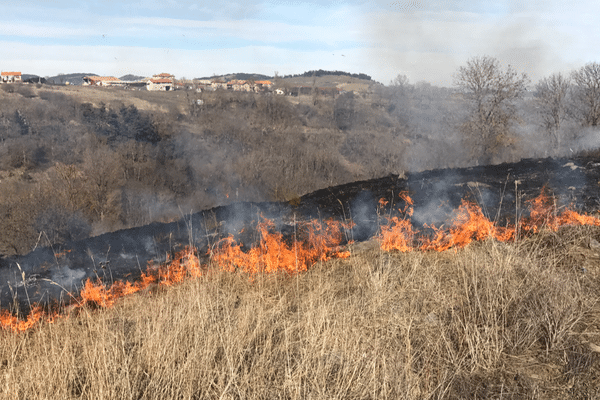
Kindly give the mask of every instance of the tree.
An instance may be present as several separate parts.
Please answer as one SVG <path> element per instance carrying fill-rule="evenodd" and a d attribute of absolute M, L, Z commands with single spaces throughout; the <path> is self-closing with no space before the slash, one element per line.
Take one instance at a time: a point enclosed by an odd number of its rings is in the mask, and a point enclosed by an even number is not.
<path fill-rule="evenodd" d="M 403 89 L 407 88 L 409 85 L 409 79 L 406 75 L 400 74 L 390 82 L 390 86 L 391 86 Z"/>
<path fill-rule="evenodd" d="M 574 92 L 574 97 L 576 101 L 576 107 L 580 113 L 582 120 L 583 126 L 596 126 L 600 125 L 600 64 L 596 62 L 592 62 L 577 70 L 572 73 L 572 78 L 575 85 Z"/>
<path fill-rule="evenodd" d="M 526 74 L 519 74 L 509 65 L 505 71 L 501 68 L 500 63 L 496 58 L 485 56 L 473 58 L 467 61 L 467 65 L 460 67 L 455 77 L 454 83 L 464 95 L 471 105 L 469 116 L 463 127 L 469 147 L 479 162 L 490 163 L 495 155 L 501 148 L 511 144 L 513 140 L 511 129 L 512 123 L 517 120 L 515 101 L 523 97 L 529 80 Z"/>
<path fill-rule="evenodd" d="M 535 95 L 544 126 L 551 137 L 556 150 L 560 149 L 560 131 L 561 125 L 566 117 L 567 105 L 566 100 L 570 85 L 570 79 L 560 73 L 556 73 L 546 78 L 541 79 L 535 87 Z"/>

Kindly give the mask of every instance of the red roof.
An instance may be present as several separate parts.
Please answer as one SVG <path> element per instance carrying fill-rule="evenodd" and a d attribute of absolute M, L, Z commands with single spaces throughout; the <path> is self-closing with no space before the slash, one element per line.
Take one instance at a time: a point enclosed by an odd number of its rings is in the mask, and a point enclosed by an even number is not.
<path fill-rule="evenodd" d="M 20 76 L 22 75 L 21 72 L 1 72 L 0 75 L 3 76 Z"/>
<path fill-rule="evenodd" d="M 159 74 L 153 76 L 155 77 L 173 77 L 173 75 L 168 73 L 163 73 Z"/>

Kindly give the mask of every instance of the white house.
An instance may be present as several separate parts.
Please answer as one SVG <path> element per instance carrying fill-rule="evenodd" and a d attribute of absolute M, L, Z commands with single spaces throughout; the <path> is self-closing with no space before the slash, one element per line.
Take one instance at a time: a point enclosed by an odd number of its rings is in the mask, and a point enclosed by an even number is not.
<path fill-rule="evenodd" d="M 0 83 L 12 83 L 21 82 L 22 80 L 22 76 L 21 72 L 1 72 L 0 75 Z"/>
<path fill-rule="evenodd" d="M 174 90 L 174 85 L 172 80 L 164 78 L 156 79 L 148 79 L 146 88 L 150 91 L 167 91 Z"/>

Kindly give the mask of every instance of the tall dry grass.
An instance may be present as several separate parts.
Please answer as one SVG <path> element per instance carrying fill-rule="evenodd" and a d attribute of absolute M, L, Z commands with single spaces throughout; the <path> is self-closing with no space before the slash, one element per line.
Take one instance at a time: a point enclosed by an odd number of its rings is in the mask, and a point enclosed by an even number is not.
<path fill-rule="evenodd" d="M 445 252 L 385 253 L 375 243 L 357 244 L 350 259 L 321 263 L 305 274 L 257 276 L 251 282 L 246 275 L 220 272 L 170 288 L 159 288 L 124 299 L 111 309 L 84 309 L 79 315 L 44 325 L 23 334 L 0 332 L 0 377 L 2 398 L 11 399 L 426 399 L 483 398 L 511 399 L 598 398 L 600 394 L 600 309 L 597 303 L 600 290 L 600 257 L 590 245 L 600 236 L 598 228 L 564 228 L 557 233 L 544 233 L 514 245 L 488 241 Z"/>

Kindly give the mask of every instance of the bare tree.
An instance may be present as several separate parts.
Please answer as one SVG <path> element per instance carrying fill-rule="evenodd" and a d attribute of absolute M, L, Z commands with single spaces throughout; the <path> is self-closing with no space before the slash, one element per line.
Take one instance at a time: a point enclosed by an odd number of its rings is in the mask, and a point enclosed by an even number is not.
<path fill-rule="evenodd" d="M 596 62 L 592 62 L 577 70 L 572 73 L 572 78 L 575 85 L 574 91 L 577 108 L 581 115 L 583 126 L 596 126 L 600 125 L 600 64 Z"/>
<path fill-rule="evenodd" d="M 529 80 L 526 74 L 519 74 L 509 65 L 505 71 L 501 68 L 500 63 L 496 58 L 484 56 L 470 59 L 465 66 L 460 67 L 455 77 L 454 84 L 462 91 L 472 107 L 468 119 L 463 126 L 468 144 L 474 155 L 480 162 L 489 163 L 500 148 L 511 144 L 513 140 L 511 129 L 511 125 L 517 118 L 515 101 L 523 96 L 526 91 L 526 86 Z"/>
<path fill-rule="evenodd" d="M 535 87 L 535 95 L 544 126 L 551 137 L 556 150 L 560 149 L 560 131 L 561 125 L 566 117 L 567 111 L 567 104 L 566 100 L 570 85 L 570 79 L 560 73 L 555 73 L 546 78 L 541 79 Z"/>
<path fill-rule="evenodd" d="M 402 88 L 407 88 L 409 85 L 409 79 L 406 75 L 402 74 L 398 74 L 394 79 L 390 81 L 390 86 Z"/>

